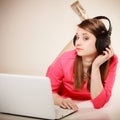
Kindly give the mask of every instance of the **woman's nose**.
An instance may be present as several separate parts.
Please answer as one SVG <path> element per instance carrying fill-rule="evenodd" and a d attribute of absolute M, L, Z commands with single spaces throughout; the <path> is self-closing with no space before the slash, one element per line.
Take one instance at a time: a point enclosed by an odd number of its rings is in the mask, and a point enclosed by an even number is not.
<path fill-rule="evenodd" d="M 80 39 L 80 38 L 76 40 L 76 45 L 79 46 L 83 43 L 82 42 Z"/>

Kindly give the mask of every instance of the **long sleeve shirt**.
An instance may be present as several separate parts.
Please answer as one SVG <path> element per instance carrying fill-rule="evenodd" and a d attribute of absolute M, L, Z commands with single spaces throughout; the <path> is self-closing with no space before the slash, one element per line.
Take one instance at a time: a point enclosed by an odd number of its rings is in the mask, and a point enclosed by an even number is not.
<path fill-rule="evenodd" d="M 115 79 L 116 71 L 118 60 L 117 56 L 115 54 L 111 59 L 110 65 L 109 67 L 107 77 L 106 76 L 104 87 L 100 94 L 96 97 L 97 98 L 92 99 L 89 91 L 87 88 L 87 82 L 84 81 L 84 83 L 82 89 L 78 90 L 74 89 L 73 83 L 74 85 L 73 71 L 73 67 L 75 58 L 77 54 L 75 50 L 71 50 L 71 51 L 66 52 L 57 59 L 54 63 L 50 65 L 47 71 L 46 76 L 50 77 L 52 90 L 53 93 L 57 93 L 62 96 L 66 98 L 67 97 L 68 97 L 74 100 L 91 100 L 95 108 L 100 108 L 104 106 L 104 104 L 108 102 L 111 95 L 113 86 Z"/>

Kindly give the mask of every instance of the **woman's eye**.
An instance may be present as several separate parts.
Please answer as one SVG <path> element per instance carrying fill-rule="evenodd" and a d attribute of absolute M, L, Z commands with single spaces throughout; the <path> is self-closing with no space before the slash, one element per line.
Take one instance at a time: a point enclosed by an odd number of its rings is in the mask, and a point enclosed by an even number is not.
<path fill-rule="evenodd" d="M 89 37 L 84 37 L 84 40 L 89 40 Z"/>
<path fill-rule="evenodd" d="M 80 37 L 77 37 L 77 41 L 79 38 Z"/>

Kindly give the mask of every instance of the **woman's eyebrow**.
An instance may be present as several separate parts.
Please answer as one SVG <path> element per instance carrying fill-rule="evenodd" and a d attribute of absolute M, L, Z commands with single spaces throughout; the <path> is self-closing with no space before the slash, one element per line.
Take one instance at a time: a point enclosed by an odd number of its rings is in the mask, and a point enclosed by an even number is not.
<path fill-rule="evenodd" d="M 88 33 L 81 33 L 84 35 L 88 35 Z M 76 31 L 76 35 L 80 35 L 77 33 Z"/>
<path fill-rule="evenodd" d="M 88 35 L 88 33 L 83 33 L 83 35 Z"/>

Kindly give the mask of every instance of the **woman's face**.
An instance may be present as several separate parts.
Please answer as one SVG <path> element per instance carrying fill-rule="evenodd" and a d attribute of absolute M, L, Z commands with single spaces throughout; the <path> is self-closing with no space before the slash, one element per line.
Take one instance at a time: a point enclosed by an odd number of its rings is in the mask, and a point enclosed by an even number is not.
<path fill-rule="evenodd" d="M 96 37 L 91 33 L 83 29 L 79 28 L 77 28 L 77 32 L 76 33 L 77 39 L 75 43 L 75 46 L 78 56 L 83 56 L 81 57 L 87 56 L 85 57 L 90 56 L 88 57 L 92 56 L 90 57 L 95 56 L 97 55 L 97 50 L 95 46 L 96 41 Z"/>

